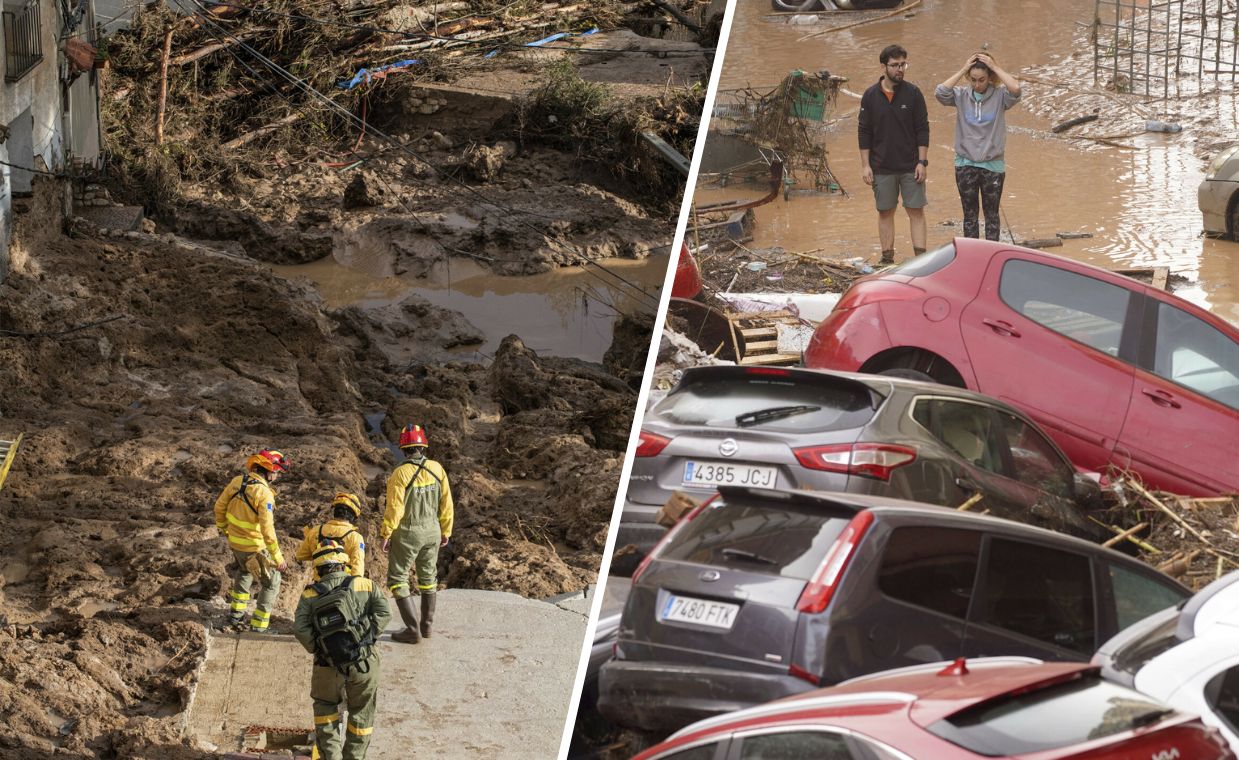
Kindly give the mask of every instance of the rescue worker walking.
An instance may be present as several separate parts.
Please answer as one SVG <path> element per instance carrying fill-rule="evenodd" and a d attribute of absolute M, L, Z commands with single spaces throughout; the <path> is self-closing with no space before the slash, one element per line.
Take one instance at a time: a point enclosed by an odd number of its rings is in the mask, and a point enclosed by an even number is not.
<path fill-rule="evenodd" d="M 265 449 L 247 458 L 246 472 L 234 478 L 217 499 L 214 506 L 215 521 L 218 529 L 227 538 L 236 563 L 230 597 L 230 625 L 237 626 L 243 625 L 249 601 L 252 582 L 257 577 L 260 587 L 250 625 L 250 632 L 268 633 L 271 610 L 278 595 L 282 573 L 287 571 L 287 565 L 280 549 L 274 527 L 273 513 L 275 496 L 272 485 L 289 467 L 288 459 L 278 450 Z"/>
<path fill-rule="evenodd" d="M 326 539 L 333 539 L 340 542 L 348 555 L 347 572 L 355 576 L 364 576 L 365 562 L 365 542 L 353 521 L 359 521 L 361 514 L 361 500 L 356 494 L 345 492 L 338 492 L 333 499 L 331 507 L 331 519 L 317 526 L 307 526 L 304 530 L 304 539 L 295 552 L 295 559 L 302 562 L 311 561 L 314 557 L 317 546 Z"/>
<path fill-rule="evenodd" d="M 327 539 L 315 547 L 314 564 L 319 581 L 306 587 L 295 613 L 294 634 L 299 643 L 314 656 L 310 694 L 313 701 L 316 757 L 322 760 L 364 760 L 373 731 L 380 677 L 380 656 L 375 643 L 392 617 L 387 601 L 369 579 L 347 573 L 348 555 L 338 541 Z M 343 701 L 348 714 L 344 733 L 340 729 L 340 705 Z"/>
<path fill-rule="evenodd" d="M 386 582 L 407 629 L 392 635 L 394 641 L 417 644 L 423 637 L 430 638 L 435 609 L 438 551 L 447 544 L 453 528 L 453 503 L 448 479 L 442 465 L 428 458 L 428 441 L 424 431 L 419 425 L 406 425 L 400 436 L 399 445 L 407 459 L 396 467 L 388 478 L 386 509 L 380 533 L 383 552 L 391 551 Z M 415 565 L 422 621 L 419 625 L 409 582 L 410 568 Z"/>

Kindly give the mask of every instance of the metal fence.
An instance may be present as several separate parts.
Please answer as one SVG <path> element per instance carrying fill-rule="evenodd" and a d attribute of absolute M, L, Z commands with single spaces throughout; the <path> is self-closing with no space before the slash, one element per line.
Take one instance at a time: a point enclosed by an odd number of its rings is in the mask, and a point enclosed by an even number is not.
<path fill-rule="evenodd" d="M 41 17 L 39 0 L 29 0 L 16 11 L 3 11 L 3 26 L 6 56 L 5 69 L 5 79 L 10 82 L 17 81 L 37 65 L 42 59 Z"/>
<path fill-rule="evenodd" d="M 1184 94 L 1183 89 L 1198 89 L 1204 81 L 1228 78 L 1233 82 L 1239 72 L 1239 11 L 1232 0 L 1095 0 L 1095 14 L 1092 26 L 1094 54 L 1094 83 L 1107 85 L 1116 90 L 1163 98 Z M 1183 82 L 1184 77 L 1195 78 L 1192 82 Z"/>

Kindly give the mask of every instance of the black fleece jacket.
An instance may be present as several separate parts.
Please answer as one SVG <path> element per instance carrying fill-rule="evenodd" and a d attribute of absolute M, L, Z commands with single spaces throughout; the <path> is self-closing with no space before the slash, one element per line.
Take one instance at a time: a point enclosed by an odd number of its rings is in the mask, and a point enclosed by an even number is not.
<path fill-rule="evenodd" d="M 870 166 L 875 174 L 900 174 L 913 172 L 919 158 L 918 146 L 929 146 L 929 122 L 925 98 L 916 86 L 906 82 L 896 85 L 893 100 L 888 102 L 879 82 L 867 89 L 862 97 L 858 121 L 859 148 L 870 150 Z"/>

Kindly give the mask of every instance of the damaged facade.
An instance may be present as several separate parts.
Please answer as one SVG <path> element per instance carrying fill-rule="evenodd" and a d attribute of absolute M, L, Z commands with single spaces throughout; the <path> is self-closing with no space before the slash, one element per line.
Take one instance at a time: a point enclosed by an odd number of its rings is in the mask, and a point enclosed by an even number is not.
<path fill-rule="evenodd" d="M 99 71 L 94 68 L 99 30 L 95 27 L 93 0 L 5 0 L 3 7 L 3 36 L 0 43 L 4 56 L 4 81 L 0 91 L 0 182 L 0 281 L 7 275 L 15 200 L 31 194 L 36 171 L 60 171 L 69 166 L 96 165 L 99 159 L 101 138 L 98 115 Z"/>

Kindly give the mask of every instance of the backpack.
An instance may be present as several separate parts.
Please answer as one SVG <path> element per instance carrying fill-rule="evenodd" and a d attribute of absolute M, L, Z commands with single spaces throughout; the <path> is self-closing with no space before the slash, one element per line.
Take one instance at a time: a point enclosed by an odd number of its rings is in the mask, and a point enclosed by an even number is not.
<path fill-rule="evenodd" d="M 333 588 L 321 581 L 310 586 L 320 595 L 312 620 L 319 653 L 326 664 L 347 675 L 351 667 L 366 656 L 374 642 L 373 629 L 352 589 L 353 576 L 347 576 Z"/>

